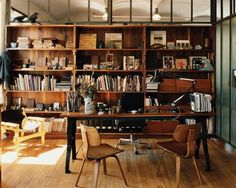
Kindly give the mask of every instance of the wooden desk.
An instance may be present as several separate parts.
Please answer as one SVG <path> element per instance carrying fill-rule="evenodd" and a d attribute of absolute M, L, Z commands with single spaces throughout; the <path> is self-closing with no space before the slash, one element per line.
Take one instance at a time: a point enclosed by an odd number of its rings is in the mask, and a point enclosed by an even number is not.
<path fill-rule="evenodd" d="M 65 112 L 60 115 L 60 117 L 67 117 L 68 119 L 67 136 L 67 150 L 65 168 L 65 173 L 70 173 L 69 167 L 70 163 L 71 151 L 72 153 L 72 159 L 75 160 L 76 158 L 76 146 L 75 142 L 76 124 L 76 120 L 80 120 L 83 119 L 87 120 L 98 119 L 102 120 L 104 119 L 108 120 L 109 119 L 139 119 L 158 120 L 171 119 L 176 118 L 180 119 L 189 118 L 195 118 L 199 123 L 200 121 L 202 125 L 202 129 L 201 138 L 205 156 L 206 168 L 207 171 L 210 171 L 210 160 L 208 151 L 207 138 L 207 132 L 206 119 L 215 115 L 213 112 L 209 113 L 196 113 L 191 111 L 187 112 L 183 112 L 179 114 L 177 113 L 173 113 L 166 111 L 164 112 L 142 113 L 136 113 L 134 114 L 130 113 L 114 114 L 110 114 L 96 115 L 98 114 L 87 115 L 83 113 L 79 112 Z M 197 151 L 195 156 L 199 157 L 199 151 Z M 200 146 L 200 138 L 197 144 Z"/>

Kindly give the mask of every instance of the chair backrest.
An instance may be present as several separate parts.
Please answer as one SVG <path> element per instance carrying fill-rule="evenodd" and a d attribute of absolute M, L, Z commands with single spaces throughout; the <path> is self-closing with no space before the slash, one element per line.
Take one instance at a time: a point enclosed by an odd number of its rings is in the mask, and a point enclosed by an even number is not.
<path fill-rule="evenodd" d="M 97 146 L 101 144 L 101 139 L 99 134 L 96 128 L 88 126 L 86 126 L 82 124 L 80 124 L 81 129 L 81 133 L 83 145 L 83 157 L 86 158 L 87 158 L 87 157 L 89 146 Z"/>
<path fill-rule="evenodd" d="M 2 121 L 8 122 L 15 123 L 19 124 L 21 127 L 22 120 L 26 117 L 24 112 L 23 109 L 14 109 L 16 110 L 10 109 L 6 109 L 8 110 L 4 110 L 2 113 Z"/>
<path fill-rule="evenodd" d="M 199 138 L 201 125 L 199 124 L 188 125 L 184 124 L 179 124 L 176 128 L 174 132 L 173 137 L 176 142 L 186 143 L 187 149 L 187 155 L 185 156 L 190 156 L 194 155 L 194 153 L 197 148 L 196 143 L 195 145 L 196 139 L 198 139 Z"/>

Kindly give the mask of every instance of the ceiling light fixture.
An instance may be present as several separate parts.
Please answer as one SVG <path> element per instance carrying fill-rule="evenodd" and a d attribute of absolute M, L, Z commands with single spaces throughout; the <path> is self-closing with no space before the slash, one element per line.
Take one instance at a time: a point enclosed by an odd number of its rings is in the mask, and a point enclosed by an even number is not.
<path fill-rule="evenodd" d="M 158 8 L 155 8 L 154 15 L 153 13 L 152 20 L 155 21 L 161 20 L 161 17 L 158 12 Z"/>

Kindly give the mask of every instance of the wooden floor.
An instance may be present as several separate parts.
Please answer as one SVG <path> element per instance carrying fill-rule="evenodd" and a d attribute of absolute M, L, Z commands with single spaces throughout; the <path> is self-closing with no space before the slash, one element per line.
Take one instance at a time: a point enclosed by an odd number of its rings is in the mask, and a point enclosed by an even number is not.
<path fill-rule="evenodd" d="M 71 169 L 73 173 L 65 175 L 64 170 L 66 144 L 66 140 L 46 140 L 46 147 L 41 147 L 38 139 L 21 143 L 21 151 L 22 157 L 16 157 L 11 140 L 4 140 L 2 143 L 3 148 L 2 159 L 2 188 L 73 188 L 77 178 L 77 173 L 80 167 L 81 161 L 77 160 L 71 164 Z M 146 140 L 152 143 L 153 149 L 149 150 L 141 147 L 139 155 L 135 155 L 131 146 L 121 146 L 125 151 L 119 155 L 123 169 L 128 181 L 129 187 L 134 188 L 168 188 L 175 187 L 175 161 L 173 155 L 166 154 L 162 164 L 159 177 L 156 177 L 157 167 L 160 157 L 160 149 L 157 150 L 156 139 Z M 236 151 L 216 140 L 209 140 L 209 150 L 211 159 L 212 171 L 208 172 L 204 170 L 204 159 L 202 147 L 200 153 L 200 159 L 197 160 L 203 178 L 204 186 L 200 185 L 191 160 L 187 159 L 182 159 L 181 178 L 181 188 L 197 187 L 228 188 L 236 188 Z M 113 158 L 107 160 L 108 175 L 104 175 L 102 167 L 100 173 L 98 181 L 98 187 L 105 188 L 121 188 L 125 187 L 124 183 L 117 165 Z M 79 183 L 80 187 L 91 187 L 93 179 L 93 171 L 94 163 L 91 162 L 86 164 Z M 117 140 L 107 139 L 103 141 L 113 145 L 117 144 Z M 78 139 L 77 144 L 82 142 Z"/>

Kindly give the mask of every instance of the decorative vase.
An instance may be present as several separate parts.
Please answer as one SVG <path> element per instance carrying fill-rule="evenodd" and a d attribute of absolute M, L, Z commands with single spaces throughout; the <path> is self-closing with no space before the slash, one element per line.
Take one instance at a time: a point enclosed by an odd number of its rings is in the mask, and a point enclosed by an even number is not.
<path fill-rule="evenodd" d="M 85 106 L 84 111 L 85 114 L 91 114 L 95 113 L 95 106 L 93 101 L 91 97 L 89 96 L 85 96 L 84 99 Z"/>

